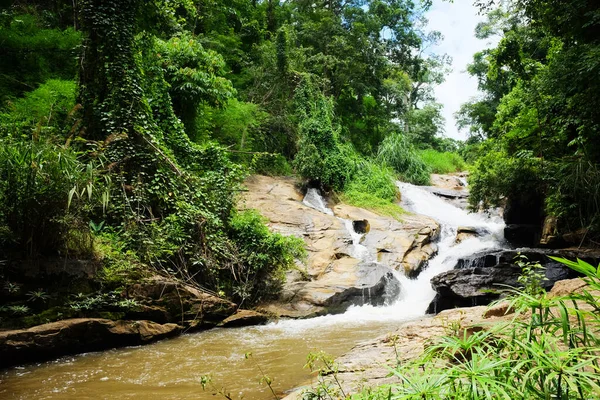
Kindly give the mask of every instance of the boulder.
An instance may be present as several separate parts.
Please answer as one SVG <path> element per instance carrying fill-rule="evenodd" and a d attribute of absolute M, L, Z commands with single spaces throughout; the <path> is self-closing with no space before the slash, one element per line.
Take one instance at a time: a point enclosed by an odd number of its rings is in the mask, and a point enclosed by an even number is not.
<path fill-rule="evenodd" d="M 518 279 L 521 273 L 521 268 L 508 264 L 501 264 L 494 267 L 455 269 L 435 276 L 431 281 L 431 285 L 437 293 L 436 296 L 428 308 L 428 313 L 437 313 L 444 310 L 459 307 L 466 307 L 482 305 L 486 305 L 500 297 L 500 290 L 504 289 L 508 286 L 515 287 L 519 286 Z"/>
<path fill-rule="evenodd" d="M 175 322 L 190 328 L 206 328 L 214 326 L 221 321 L 235 313 L 237 306 L 232 302 L 204 292 L 190 285 L 160 276 L 155 276 L 142 282 L 131 285 L 124 291 L 127 297 L 135 299 L 143 305 L 139 315 L 160 322 Z"/>
<path fill-rule="evenodd" d="M 523 270 L 516 263 L 515 259 L 518 255 L 525 256 L 528 261 L 540 263 L 544 268 L 545 279 L 542 283 L 543 289 L 550 290 L 556 282 L 576 278 L 578 273 L 561 263 L 551 260 L 549 256 L 563 257 L 571 259 L 580 258 L 594 265 L 598 265 L 600 254 L 591 252 L 578 252 L 570 250 L 523 249 L 522 251 L 508 250 L 476 254 L 468 258 L 458 260 L 456 269 L 438 275 L 431 280 L 432 286 L 437 293 L 435 298 L 429 307 L 428 312 L 433 313 L 450 308 L 489 304 L 500 297 L 498 290 L 506 286 L 519 287 L 518 279 Z"/>
<path fill-rule="evenodd" d="M 400 294 L 400 284 L 390 269 L 383 265 L 375 263 L 359 263 L 355 260 L 348 258 L 349 262 L 336 264 L 336 269 L 329 272 L 319 279 L 299 285 L 289 285 L 287 290 L 282 297 L 281 301 L 262 306 L 260 310 L 284 317 L 297 318 L 305 318 L 334 313 L 342 313 L 353 305 L 363 305 L 368 304 L 379 306 L 392 301 Z"/>
<path fill-rule="evenodd" d="M 431 174 L 431 183 L 433 187 L 442 189 L 451 190 L 463 190 L 467 187 L 466 182 L 467 173 L 464 172 L 456 174 Z"/>
<path fill-rule="evenodd" d="M 227 318 L 217 325 L 226 328 L 259 325 L 265 324 L 270 318 L 266 315 L 255 311 L 247 310 L 242 310 L 240 309 L 233 315 Z"/>
<path fill-rule="evenodd" d="M 490 234 L 490 232 L 484 228 L 480 227 L 472 227 L 462 226 L 457 228 L 457 232 L 456 243 L 459 243 L 469 238 L 475 237 L 479 237 Z"/>
<path fill-rule="evenodd" d="M 4 367 L 59 357 L 64 355 L 103 350 L 111 348 L 144 344 L 176 335 L 181 332 L 181 327 L 175 324 L 159 324 L 149 321 L 115 321 L 104 319 L 95 319 L 80 318 L 59 321 L 22 330 L 6 331 L 0 332 L 0 367 Z"/>
<path fill-rule="evenodd" d="M 360 220 L 352 221 L 352 224 L 354 231 L 360 234 L 365 234 L 369 232 L 370 230 L 370 225 L 368 220 L 364 219 L 365 220 Z"/>

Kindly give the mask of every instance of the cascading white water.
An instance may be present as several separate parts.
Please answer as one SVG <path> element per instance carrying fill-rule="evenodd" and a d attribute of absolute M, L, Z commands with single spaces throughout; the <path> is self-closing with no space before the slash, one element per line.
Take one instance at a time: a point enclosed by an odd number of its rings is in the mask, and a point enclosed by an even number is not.
<path fill-rule="evenodd" d="M 352 242 L 351 256 L 362 261 L 370 261 L 374 260 L 374 255 L 371 255 L 367 247 L 366 247 L 360 243 L 363 235 L 356 232 L 353 227 L 352 222 L 353 221 L 337 217 L 344 223 L 344 225 L 351 238 Z M 334 212 L 329 208 L 326 205 L 325 201 L 319 192 L 319 190 L 315 188 L 309 188 L 303 200 L 303 204 L 315 209 L 328 215 L 334 216 Z"/>
<path fill-rule="evenodd" d="M 379 307 L 368 305 L 351 307 L 343 314 L 323 316 L 307 320 L 287 320 L 266 326 L 262 329 L 282 329 L 289 334 L 294 332 L 298 333 L 305 329 L 312 329 L 316 326 L 322 326 L 351 323 L 367 323 L 371 321 L 400 321 L 419 317 L 425 315 L 427 308 L 436 295 L 429 281 L 435 276 L 454 268 L 459 259 L 481 251 L 498 249 L 502 246 L 504 222 L 499 218 L 491 218 L 483 214 L 468 213 L 420 187 L 398 181 L 398 186 L 402 195 L 404 209 L 415 213 L 428 216 L 436 220 L 440 225 L 440 236 L 438 242 L 438 253 L 428 263 L 427 268 L 422 271 L 416 279 L 412 279 L 394 270 L 394 275 L 401 285 L 400 296 L 389 305 Z M 332 211 L 325 206 L 325 202 L 316 189 L 309 189 L 303 203 L 332 216 Z M 478 228 L 487 233 L 479 237 L 468 238 L 460 243 L 455 243 L 456 234 L 459 226 Z M 361 237 L 353 231 L 351 221 L 343 220 L 355 243 L 369 251 L 366 247 L 359 244 L 355 237 Z"/>

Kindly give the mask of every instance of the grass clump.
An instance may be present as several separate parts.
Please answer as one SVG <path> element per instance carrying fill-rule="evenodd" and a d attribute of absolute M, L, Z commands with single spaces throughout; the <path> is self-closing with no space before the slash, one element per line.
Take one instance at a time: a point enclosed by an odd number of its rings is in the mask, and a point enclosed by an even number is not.
<path fill-rule="evenodd" d="M 440 174 L 444 174 L 463 171 L 467 169 L 467 165 L 459 154 L 450 152 L 442 152 L 432 149 L 420 150 L 418 154 L 419 154 L 422 160 L 427 166 L 432 173 Z"/>
<path fill-rule="evenodd" d="M 421 158 L 419 154 L 405 136 L 399 133 L 394 133 L 384 139 L 380 145 L 377 157 L 378 161 L 387 165 L 394 169 L 403 180 L 418 185 L 429 185 L 431 172 L 428 166 Z"/>
<path fill-rule="evenodd" d="M 393 170 L 386 166 L 381 165 L 369 160 L 362 160 L 358 162 L 357 171 L 345 188 L 341 196 L 342 201 L 348 204 L 358 207 L 368 209 L 378 214 L 390 216 L 398 219 L 406 212 L 396 203 L 399 199 L 399 194 L 398 189 L 395 184 L 395 178 Z"/>

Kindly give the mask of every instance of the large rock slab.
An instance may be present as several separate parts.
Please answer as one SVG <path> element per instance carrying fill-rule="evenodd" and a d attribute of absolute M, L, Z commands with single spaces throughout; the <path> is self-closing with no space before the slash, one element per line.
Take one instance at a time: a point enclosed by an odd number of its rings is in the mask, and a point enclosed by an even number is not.
<path fill-rule="evenodd" d="M 174 322 L 189 328 L 210 328 L 236 312 L 237 307 L 234 303 L 202 291 L 190 285 L 160 276 L 154 277 L 127 287 L 125 293 L 127 297 L 135 299 L 142 304 L 141 311 L 137 312 L 136 318 L 146 318 L 162 322 Z"/>
<path fill-rule="evenodd" d="M 91 319 L 82 318 L 59 321 L 22 330 L 0 332 L 0 367 L 6 367 L 30 362 L 39 361 L 71 354 L 103 350 L 111 348 L 144 344 L 176 335 L 181 332 L 181 327 L 176 324 L 159 324 L 148 321 L 115 321 L 104 319 Z"/>
<path fill-rule="evenodd" d="M 500 297 L 500 292 L 508 286 L 515 287 L 520 287 L 518 279 L 522 272 L 521 266 L 517 265 L 516 257 L 525 256 L 528 261 L 538 263 L 544 267 L 545 279 L 541 282 L 543 289 L 550 290 L 556 282 L 579 277 L 578 273 L 561 263 L 551 260 L 549 256 L 563 257 L 571 259 L 581 258 L 595 266 L 600 260 L 600 254 L 592 252 L 580 252 L 569 250 L 521 249 L 521 251 L 515 250 L 507 250 L 476 254 L 470 257 L 458 260 L 456 269 L 435 276 L 431 281 L 432 286 L 437 293 L 435 298 L 429 307 L 429 313 L 435 313 L 450 308 L 480 305 L 486 305 Z"/>
<path fill-rule="evenodd" d="M 357 345 L 344 355 L 335 360 L 338 370 L 336 375 L 337 383 L 330 377 L 325 377 L 326 382 L 337 388 L 338 381 L 347 395 L 359 392 L 364 388 L 394 383 L 399 383 L 397 377 L 391 376 L 390 369 L 414 359 L 420 356 L 426 347 L 438 338 L 447 334 L 448 322 L 457 321 L 466 329 L 475 325 L 492 324 L 507 320 L 511 317 L 493 317 L 485 319 L 483 315 L 487 307 L 475 307 L 471 308 L 447 310 L 434 317 L 427 317 L 403 323 L 390 328 L 389 333 Z M 318 385 L 315 378 L 313 382 L 308 382 L 285 397 L 284 400 L 298 400 L 303 399 L 303 392 Z"/>
<path fill-rule="evenodd" d="M 404 271 L 417 271 L 425 266 L 428 259 L 436 250 L 433 240 L 438 236 L 439 225 L 431 218 L 408 215 L 400 222 L 390 217 L 383 217 L 367 210 L 340 204 L 332 207 L 334 215 L 325 214 L 302 203 L 303 195 L 296 181 L 290 178 L 254 176 L 245 181 L 248 192 L 244 193 L 240 208 L 255 208 L 268 219 L 271 230 L 287 235 L 294 235 L 304 239 L 308 252 L 308 257 L 305 263 L 298 268 L 302 271 L 290 271 L 280 301 L 264 305 L 260 309 L 280 316 L 299 318 L 344 311 L 349 305 L 360 304 L 363 298 L 370 304 L 381 304 L 395 284 L 389 269 L 353 258 L 354 250 L 351 236 L 341 218 L 353 221 L 368 221 L 368 230 L 361 243 L 368 248 L 370 261 L 378 261 L 392 268 Z M 385 285 L 391 285 L 390 290 L 385 290 Z"/>

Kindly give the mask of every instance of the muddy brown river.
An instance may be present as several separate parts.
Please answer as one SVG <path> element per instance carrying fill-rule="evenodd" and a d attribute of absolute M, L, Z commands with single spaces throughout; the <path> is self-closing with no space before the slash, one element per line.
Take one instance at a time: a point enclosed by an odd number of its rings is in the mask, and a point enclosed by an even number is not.
<path fill-rule="evenodd" d="M 272 387 L 279 394 L 314 378 L 304 366 L 307 354 L 312 351 L 322 350 L 336 357 L 347 351 L 356 343 L 392 331 L 398 322 L 386 321 L 374 321 L 352 322 L 340 317 L 324 317 L 306 321 L 282 321 L 278 324 L 248 328 L 218 329 L 186 335 L 145 346 L 65 357 L 55 361 L 19 367 L 0 373 L 0 399 L 212 399 L 225 398 L 217 393 L 221 389 L 236 399 L 274 399 L 269 388 L 260 382 L 261 370 L 272 379 Z M 201 381 L 203 375 L 211 375 L 212 383 L 203 391 Z M 250 351 L 253 357 L 244 357 Z"/>

